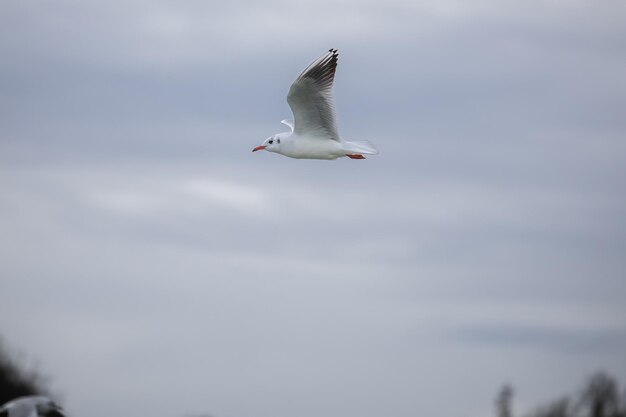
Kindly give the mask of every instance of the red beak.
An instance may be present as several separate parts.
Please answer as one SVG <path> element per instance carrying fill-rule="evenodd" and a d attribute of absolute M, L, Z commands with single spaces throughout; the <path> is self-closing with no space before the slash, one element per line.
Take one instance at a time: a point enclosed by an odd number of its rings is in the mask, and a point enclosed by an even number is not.
<path fill-rule="evenodd" d="M 252 152 L 255 152 L 261 150 L 263 150 L 267 147 L 262 145 L 260 146 L 258 146 L 253 149 Z"/>

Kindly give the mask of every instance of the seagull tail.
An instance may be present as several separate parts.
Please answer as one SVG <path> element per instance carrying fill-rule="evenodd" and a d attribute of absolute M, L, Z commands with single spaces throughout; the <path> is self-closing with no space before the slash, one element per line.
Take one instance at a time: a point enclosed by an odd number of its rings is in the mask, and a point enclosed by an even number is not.
<path fill-rule="evenodd" d="M 376 148 L 371 142 L 367 141 L 345 141 L 343 143 L 345 151 L 354 154 L 377 154 L 380 152 Z"/>

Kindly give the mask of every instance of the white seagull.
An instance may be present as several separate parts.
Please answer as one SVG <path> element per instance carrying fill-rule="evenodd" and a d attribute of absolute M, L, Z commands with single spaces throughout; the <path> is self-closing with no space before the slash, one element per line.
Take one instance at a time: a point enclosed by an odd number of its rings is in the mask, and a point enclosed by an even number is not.
<path fill-rule="evenodd" d="M 338 53 L 336 49 L 330 49 L 327 53 L 309 65 L 293 83 L 288 93 L 287 100 L 295 120 L 283 120 L 282 123 L 290 127 L 291 131 L 275 134 L 265 140 L 262 145 L 255 147 L 252 152 L 264 150 L 281 154 L 289 157 L 301 159 L 324 159 L 329 160 L 341 157 L 348 157 L 352 159 L 365 159 L 364 154 L 378 154 L 377 150 L 369 141 L 343 141 L 338 132 L 332 89 L 338 58 Z"/>
<path fill-rule="evenodd" d="M 63 416 L 63 409 L 50 399 L 44 396 L 24 396 L 11 400 L 0 407 L 0 416 L 17 417 L 40 417 L 54 414 Z"/>

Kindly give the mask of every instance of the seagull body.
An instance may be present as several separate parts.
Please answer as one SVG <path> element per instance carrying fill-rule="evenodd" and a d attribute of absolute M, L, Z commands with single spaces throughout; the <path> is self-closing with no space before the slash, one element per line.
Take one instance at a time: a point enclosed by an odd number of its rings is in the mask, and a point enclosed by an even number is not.
<path fill-rule="evenodd" d="M 262 145 L 255 147 L 252 152 L 264 150 L 281 154 L 292 158 L 303 159 L 325 159 L 330 160 L 342 157 L 348 157 L 352 159 L 365 159 L 364 154 L 377 154 L 378 152 L 372 144 L 366 141 L 351 142 L 342 140 L 338 132 L 332 89 L 337 64 L 338 54 L 336 49 L 330 49 L 327 53 L 312 63 L 293 83 L 288 93 L 287 100 L 294 117 L 294 121 L 283 119 L 282 123 L 290 127 L 291 132 L 284 132 L 273 135 L 264 141 Z"/>
<path fill-rule="evenodd" d="M 25 396 L 17 398 L 6 403 L 0 407 L 0 415 L 6 415 L 9 417 L 39 417 L 46 416 L 50 414 L 63 415 L 63 409 L 46 396 Z"/>

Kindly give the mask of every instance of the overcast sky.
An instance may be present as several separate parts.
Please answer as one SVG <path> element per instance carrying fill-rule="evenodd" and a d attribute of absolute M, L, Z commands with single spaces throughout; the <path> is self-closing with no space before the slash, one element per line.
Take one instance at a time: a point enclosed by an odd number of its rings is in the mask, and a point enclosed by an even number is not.
<path fill-rule="evenodd" d="M 216 417 L 484 417 L 492 414 L 494 396 L 504 382 L 515 386 L 518 411 L 577 389 L 592 372 L 603 369 L 626 381 L 626 24 L 626 2 L 616 1 L 294 1 L 3 0 L 0 9 L 0 337 L 52 377 L 51 385 L 73 417 L 143 416 L 182 417 L 209 413 Z M 284 127 L 278 121 L 291 117 L 285 93 L 302 69 L 332 46 L 341 53 L 335 87 L 340 132 L 345 139 L 373 141 L 381 153 L 366 160 L 306 161 L 250 150 Z"/>

